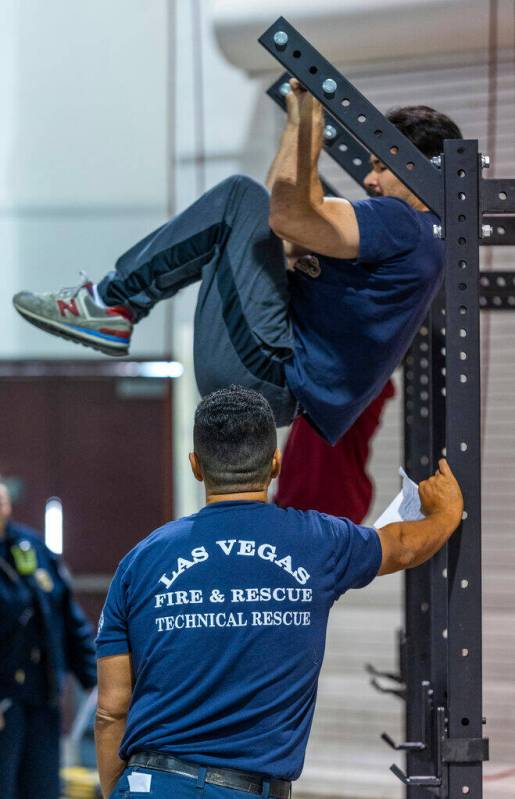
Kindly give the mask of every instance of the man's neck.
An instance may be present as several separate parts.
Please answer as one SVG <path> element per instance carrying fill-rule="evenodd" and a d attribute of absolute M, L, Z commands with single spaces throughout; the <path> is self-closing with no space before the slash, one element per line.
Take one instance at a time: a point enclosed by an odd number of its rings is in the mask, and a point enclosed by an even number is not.
<path fill-rule="evenodd" d="M 427 206 L 415 195 L 410 193 L 407 199 L 408 204 L 415 210 L 421 212 L 427 212 L 431 209 Z"/>
<path fill-rule="evenodd" d="M 206 504 L 213 504 L 218 502 L 235 501 L 264 502 L 265 504 L 268 500 L 268 494 L 266 489 L 258 491 L 252 491 L 242 492 L 226 493 L 222 494 L 206 491 Z"/>

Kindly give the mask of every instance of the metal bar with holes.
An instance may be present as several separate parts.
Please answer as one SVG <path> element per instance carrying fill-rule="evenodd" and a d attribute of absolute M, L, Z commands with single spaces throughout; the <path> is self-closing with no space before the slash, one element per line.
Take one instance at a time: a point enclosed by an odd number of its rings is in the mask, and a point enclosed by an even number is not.
<path fill-rule="evenodd" d="M 515 310 L 515 272 L 505 271 L 498 271 L 486 272 L 481 272 L 480 283 L 480 296 L 479 301 L 481 310 Z"/>
<path fill-rule="evenodd" d="M 496 214 L 511 213 L 515 213 L 515 179 L 481 179 L 479 188 L 480 196 L 480 206 L 482 213 Z"/>
<path fill-rule="evenodd" d="M 433 708 L 445 707 L 447 700 L 447 643 L 448 613 L 447 590 L 448 560 L 447 547 L 443 547 L 429 562 L 431 587 L 429 612 L 430 638 L 430 661 L 429 678 L 432 689 Z M 446 353 L 445 345 L 446 327 L 446 314 L 445 291 L 443 286 L 432 306 L 431 313 L 431 327 L 432 349 L 431 367 L 432 378 L 431 382 L 432 400 L 431 439 L 432 446 L 431 473 L 436 470 L 440 458 L 445 455 L 446 437 Z M 431 751 L 434 773 L 438 773 L 443 782 L 439 792 L 445 797 L 447 773 L 442 772 L 439 755 L 439 738 L 436 726 L 438 722 L 437 710 L 434 710 L 432 724 Z"/>
<path fill-rule="evenodd" d="M 515 245 L 515 216 L 494 215 L 484 214 L 482 217 L 483 224 L 487 226 L 487 233 L 488 237 L 481 240 L 480 244 L 484 246 L 511 246 Z"/>
<path fill-rule="evenodd" d="M 421 686 L 428 678 L 430 671 L 430 622 L 431 568 L 428 562 L 415 569 L 406 571 L 404 578 L 404 629 L 406 653 L 406 687 L 405 740 L 411 742 L 421 736 L 421 727 L 426 714 L 425 698 L 421 692 Z M 408 473 L 417 483 L 426 478 L 430 466 L 432 451 L 432 400 L 431 381 L 432 343 L 430 319 L 428 318 L 413 341 L 404 362 L 403 384 L 404 402 L 404 463 Z M 433 754 L 427 744 L 427 735 L 421 739 L 426 745 L 424 749 L 407 750 L 406 761 L 408 774 L 430 773 Z M 425 789 L 420 786 L 408 786 L 407 791 L 409 799 L 424 799 Z"/>
<path fill-rule="evenodd" d="M 446 241 L 446 401 L 447 457 L 463 490 L 465 509 L 462 525 L 449 541 L 447 586 L 448 598 L 448 681 L 447 686 L 448 738 L 453 739 L 482 739 L 481 531 L 480 374 L 479 301 L 479 159 L 476 141 L 445 141 L 444 152 Z M 465 795 L 482 797 L 482 760 L 447 763 L 450 799 L 461 799 Z"/>
<path fill-rule="evenodd" d="M 441 218 L 443 202 L 443 182 L 441 172 L 369 101 L 286 20 L 281 16 L 258 40 L 295 78 L 318 99 L 329 113 L 368 150 L 373 153 L 423 202 Z"/>

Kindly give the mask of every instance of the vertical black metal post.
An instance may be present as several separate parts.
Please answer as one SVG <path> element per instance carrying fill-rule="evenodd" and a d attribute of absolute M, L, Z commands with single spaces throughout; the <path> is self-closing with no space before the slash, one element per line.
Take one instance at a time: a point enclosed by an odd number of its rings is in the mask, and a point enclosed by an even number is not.
<path fill-rule="evenodd" d="M 438 708 L 446 708 L 447 692 L 448 598 L 447 594 L 448 580 L 448 556 L 447 547 L 443 547 L 429 562 L 430 582 L 430 665 L 429 680 L 431 685 L 433 724 L 430 747 L 433 769 L 433 774 L 442 771 L 438 756 L 439 745 L 437 724 Z M 445 285 L 433 303 L 431 314 L 432 358 L 432 454 L 431 465 L 432 471 L 436 470 L 440 458 L 445 454 L 446 436 L 446 305 Z M 447 775 L 445 770 L 440 775 L 443 780 L 438 795 L 443 798 L 447 796 Z"/>
<path fill-rule="evenodd" d="M 430 670 L 430 599 L 431 595 L 430 564 L 426 563 L 405 573 L 404 584 L 405 629 L 404 640 L 406 671 L 403 675 L 406 687 L 405 741 L 417 741 L 423 739 L 422 730 L 425 716 L 424 699 L 421 685 L 428 678 Z M 431 324 L 429 318 L 416 336 L 405 359 L 404 370 L 404 464 L 407 472 L 417 483 L 426 478 L 431 465 L 432 453 L 432 347 Z M 430 773 L 431 753 L 427 750 L 407 752 L 407 774 Z M 427 791 L 419 786 L 407 786 L 407 799 L 425 799 Z"/>
<path fill-rule="evenodd" d="M 480 469 L 480 344 L 479 333 L 479 159 L 476 141 L 445 141 L 444 151 L 446 274 L 446 403 L 447 457 L 462 488 L 465 504 L 463 524 L 450 540 L 448 547 L 448 624 L 447 633 L 448 661 L 447 710 L 449 743 L 461 739 L 468 739 L 467 745 L 450 747 L 444 760 L 448 763 L 448 799 L 479 799 L 482 795 L 482 758 L 478 752 L 482 731 L 482 638 L 481 615 L 481 492 Z"/>

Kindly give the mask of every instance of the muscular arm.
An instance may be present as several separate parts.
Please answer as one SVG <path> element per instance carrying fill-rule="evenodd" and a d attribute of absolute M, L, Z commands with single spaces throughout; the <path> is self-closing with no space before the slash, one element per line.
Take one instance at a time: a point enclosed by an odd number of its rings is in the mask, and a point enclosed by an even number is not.
<path fill-rule="evenodd" d="M 265 183 L 269 191 L 272 192 L 275 181 L 281 172 L 283 163 L 292 147 L 296 147 L 297 127 L 288 119 L 284 130 L 281 137 L 277 151 L 268 172 Z"/>
<path fill-rule="evenodd" d="M 128 711 L 132 695 L 133 679 L 130 655 L 123 654 L 98 659 L 98 701 L 95 725 L 95 736 L 98 771 L 103 794 L 106 799 L 113 790 L 119 777 L 127 764 L 120 759 L 118 754 L 122 737 L 125 730 Z"/>
<path fill-rule="evenodd" d="M 281 170 L 284 161 L 289 151 L 296 143 L 297 129 L 289 119 L 280 139 L 279 146 L 273 161 L 269 169 L 265 184 L 271 193 L 276 179 Z M 298 258 L 310 252 L 307 248 L 298 245 L 288 240 L 283 239 L 283 250 L 289 266 Z"/>
<path fill-rule="evenodd" d="M 383 552 L 381 567 L 378 574 L 383 575 L 395 572 L 404 569 L 413 568 L 423 563 L 434 555 L 447 541 L 459 523 L 452 515 L 440 514 L 435 514 L 431 517 L 418 521 L 391 523 L 378 531 L 381 541 Z"/>
<path fill-rule="evenodd" d="M 271 185 L 270 225 L 277 235 L 309 251 L 333 257 L 351 259 L 357 257 L 359 250 L 359 230 L 354 210 L 349 202 L 340 198 L 325 198 L 318 173 L 318 162 L 323 142 L 323 110 L 318 102 L 292 82 L 294 89 L 286 96 L 289 119 L 278 155 L 275 160 L 269 177 L 273 178 Z"/>
<path fill-rule="evenodd" d="M 379 576 L 418 566 L 433 556 L 447 541 L 460 524 L 463 508 L 463 500 L 460 488 L 446 461 L 441 459 L 436 474 L 418 485 L 423 510 L 426 516 L 424 520 L 393 523 L 386 526 L 378 531 L 382 547 L 382 561 Z"/>

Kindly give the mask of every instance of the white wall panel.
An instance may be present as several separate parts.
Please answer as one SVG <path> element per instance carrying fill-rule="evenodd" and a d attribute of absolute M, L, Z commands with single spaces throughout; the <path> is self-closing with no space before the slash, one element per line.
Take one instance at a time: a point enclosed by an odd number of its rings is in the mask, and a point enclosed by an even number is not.
<path fill-rule="evenodd" d="M 11 305 L 11 294 L 22 289 L 49 290 L 78 283 L 80 268 L 97 280 L 113 265 L 118 254 L 164 220 L 168 177 L 166 142 L 167 77 L 166 0 L 144 5 L 136 0 L 112 0 L 107 4 L 97 0 L 86 3 L 75 0 L 4 0 L 0 25 L 0 101 L 3 113 L 0 134 L 0 221 L 4 235 L 0 238 L 0 265 L 3 286 L 0 295 L 0 357 L 93 357 L 94 352 L 46 335 L 20 320 Z M 133 354 L 162 354 L 165 344 L 163 309 L 159 309 L 136 331 Z"/>
<path fill-rule="evenodd" d="M 143 4 L 133 0 L 111 0 L 108 4 L 95 0 L 85 3 L 78 0 L 50 0 L 42 4 L 34 0 L 19 0 L 16 5 L 12 46 L 15 103 L 7 117 L 14 141 L 7 175 L 10 205 L 100 205 L 121 204 L 154 205 L 164 202 L 166 179 L 162 166 L 165 155 L 164 95 L 163 88 L 166 75 L 165 2 Z"/>

